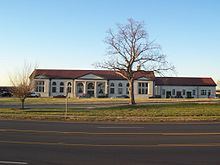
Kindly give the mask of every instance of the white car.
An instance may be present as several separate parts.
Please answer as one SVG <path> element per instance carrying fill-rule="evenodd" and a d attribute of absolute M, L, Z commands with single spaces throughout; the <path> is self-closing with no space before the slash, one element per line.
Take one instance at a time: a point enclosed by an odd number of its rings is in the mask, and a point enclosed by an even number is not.
<path fill-rule="evenodd" d="M 28 95 L 28 97 L 40 97 L 40 93 L 34 92 L 30 92 Z"/>

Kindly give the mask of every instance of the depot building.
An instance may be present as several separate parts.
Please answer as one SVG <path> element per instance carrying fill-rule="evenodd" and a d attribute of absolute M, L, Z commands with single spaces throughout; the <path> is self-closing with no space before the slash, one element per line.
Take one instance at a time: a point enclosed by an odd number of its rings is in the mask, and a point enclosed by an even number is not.
<path fill-rule="evenodd" d="M 129 86 L 128 81 L 114 71 L 108 70 L 69 70 L 47 69 L 35 69 L 32 73 L 30 77 L 32 83 L 33 83 L 35 92 L 39 93 L 43 97 L 49 97 L 66 96 L 68 92 L 68 97 L 97 97 L 95 98 L 104 97 L 114 98 L 119 97 L 128 97 L 128 90 Z M 134 97 L 137 98 L 214 98 L 216 95 L 216 84 L 211 77 L 155 77 L 154 72 L 148 71 L 139 70 L 134 72 Z"/>

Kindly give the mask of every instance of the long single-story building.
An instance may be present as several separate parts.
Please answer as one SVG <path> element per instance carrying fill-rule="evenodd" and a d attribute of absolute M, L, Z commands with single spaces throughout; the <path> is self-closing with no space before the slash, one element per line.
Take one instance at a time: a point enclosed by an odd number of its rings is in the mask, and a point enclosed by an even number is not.
<path fill-rule="evenodd" d="M 35 69 L 31 75 L 30 78 L 35 87 L 35 92 L 39 93 L 43 97 L 49 97 L 64 96 L 68 93 L 69 97 L 124 97 L 128 96 L 128 88 L 129 86 L 128 81 L 114 71 L 108 70 L 67 70 L 45 69 Z M 148 71 L 139 70 L 134 72 L 134 94 L 135 98 L 149 98 L 153 97 L 168 98 L 214 98 L 216 91 L 216 84 L 212 78 L 204 78 L 182 77 L 155 77 L 154 72 Z"/>
<path fill-rule="evenodd" d="M 213 98 L 217 95 L 215 94 L 216 90 L 216 85 L 212 78 L 204 78 L 186 77 L 156 77 L 155 82 L 155 95 L 158 95 L 162 97 L 163 98 L 174 98 L 172 97 L 179 98 Z"/>

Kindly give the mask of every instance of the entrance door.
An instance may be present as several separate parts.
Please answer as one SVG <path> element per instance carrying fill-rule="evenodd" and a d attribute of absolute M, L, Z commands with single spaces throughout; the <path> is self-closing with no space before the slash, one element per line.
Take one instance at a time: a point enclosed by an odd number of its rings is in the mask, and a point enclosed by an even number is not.
<path fill-rule="evenodd" d="M 186 93 L 187 97 L 188 98 L 192 98 L 192 92 L 189 91 Z"/>
<path fill-rule="evenodd" d="M 167 91 L 166 94 L 166 98 L 171 98 L 171 91 Z"/>
<path fill-rule="evenodd" d="M 177 91 L 176 96 L 176 98 L 182 98 L 182 92 L 181 91 Z"/>
<path fill-rule="evenodd" d="M 88 83 L 87 87 L 87 91 L 88 97 L 94 97 L 94 83 L 90 82 L 92 83 Z"/>

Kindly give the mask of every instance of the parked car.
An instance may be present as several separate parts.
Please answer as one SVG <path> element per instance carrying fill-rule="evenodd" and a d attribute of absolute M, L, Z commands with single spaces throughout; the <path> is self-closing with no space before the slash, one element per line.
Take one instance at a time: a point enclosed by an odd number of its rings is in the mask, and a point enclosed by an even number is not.
<path fill-rule="evenodd" d="M 116 96 L 116 98 L 129 98 L 129 96 L 127 95 L 120 95 Z"/>
<path fill-rule="evenodd" d="M 66 98 L 66 96 L 62 95 L 55 95 L 57 96 L 53 96 L 53 98 Z"/>
<path fill-rule="evenodd" d="M 2 97 L 12 97 L 13 96 L 12 93 L 5 91 L 3 91 L 0 95 Z"/>
<path fill-rule="evenodd" d="M 40 97 L 40 93 L 35 92 L 31 92 L 26 96 L 29 97 Z"/>

